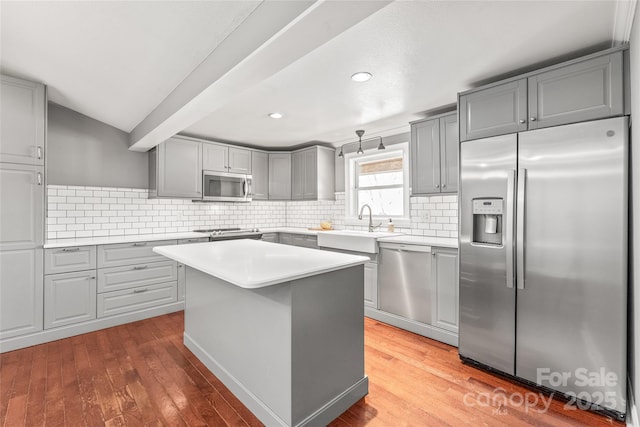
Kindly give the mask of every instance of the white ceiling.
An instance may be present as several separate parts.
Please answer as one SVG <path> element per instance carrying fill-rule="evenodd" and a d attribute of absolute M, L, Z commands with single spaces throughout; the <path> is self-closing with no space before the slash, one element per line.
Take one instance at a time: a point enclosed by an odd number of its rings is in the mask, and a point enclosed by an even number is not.
<path fill-rule="evenodd" d="M 366 129 L 365 137 L 406 132 L 408 122 L 424 116 L 424 112 L 456 101 L 456 93 L 469 88 L 478 81 L 577 51 L 612 43 L 622 1 L 602 1 L 404 1 L 388 4 L 377 2 L 366 11 L 345 18 L 334 10 L 343 6 L 346 15 L 357 8 L 363 8 L 366 2 L 330 2 L 323 15 L 311 6 L 279 31 L 251 54 L 233 61 L 229 69 L 208 83 L 212 87 L 236 77 L 234 91 L 215 102 L 202 102 L 190 111 L 169 104 L 166 96 L 180 94 L 179 85 L 189 81 L 208 56 L 234 47 L 230 35 L 252 32 L 247 23 L 260 23 L 256 13 L 265 8 L 258 2 L 236 1 L 155 2 L 1 2 L 2 43 L 1 72 L 47 83 L 50 100 L 131 133 L 135 127 L 148 134 L 162 127 L 156 119 L 152 124 L 147 116 L 156 110 L 164 113 L 164 118 L 180 116 L 181 133 L 259 146 L 282 147 L 317 141 L 337 144 L 355 140 L 354 129 Z M 261 53 L 262 64 L 279 64 L 268 72 L 255 69 L 250 84 L 238 85 Z M 375 74 L 368 83 L 353 83 L 350 74 L 364 70 Z M 174 133 L 175 126 L 154 136 L 156 143 Z M 284 37 L 296 34 L 295 23 L 308 31 L 307 37 Z M 267 114 L 278 110 L 286 116 L 278 120 L 267 118 Z M 302 46 L 303 42 L 315 37 L 315 42 Z"/>

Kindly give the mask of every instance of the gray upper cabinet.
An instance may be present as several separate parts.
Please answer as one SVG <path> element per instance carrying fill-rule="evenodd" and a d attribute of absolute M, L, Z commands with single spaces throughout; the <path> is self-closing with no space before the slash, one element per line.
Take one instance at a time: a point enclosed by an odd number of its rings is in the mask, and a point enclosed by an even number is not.
<path fill-rule="evenodd" d="M 269 184 L 268 195 L 269 200 L 291 200 L 292 193 L 291 189 L 292 183 L 292 154 L 287 152 L 288 153 L 268 153 L 269 163 L 268 171 L 269 177 Z"/>
<path fill-rule="evenodd" d="M 0 102 L 0 121 L 2 125 L 0 129 L 0 162 L 39 165 L 44 165 L 45 133 L 45 116 L 46 102 L 44 85 L 4 76 L 1 79 Z"/>
<path fill-rule="evenodd" d="M 533 129 L 613 116 L 623 114 L 624 107 L 623 86 L 623 63 L 622 52 L 617 52 L 613 54 L 595 58 L 538 74 L 529 78 L 529 129 Z"/>
<path fill-rule="evenodd" d="M 267 200 L 269 197 L 269 157 L 268 153 L 260 151 L 252 151 L 251 156 L 252 184 L 252 198 L 255 200 Z"/>
<path fill-rule="evenodd" d="M 203 143 L 202 152 L 203 150 L 202 170 L 212 171 L 227 172 L 227 161 L 228 147 L 223 145 L 210 143 Z"/>
<path fill-rule="evenodd" d="M 43 168 L 38 166 L 4 163 L 0 165 L 0 191 L 2 195 L 2 203 L 0 203 L 0 250 L 16 250 L 42 248 L 44 238 L 44 183 Z"/>
<path fill-rule="evenodd" d="M 292 157 L 292 200 L 333 200 L 335 197 L 335 173 L 334 150 L 325 147 L 315 146 L 293 152 Z"/>
<path fill-rule="evenodd" d="M 149 173 L 150 197 L 166 197 L 198 199 L 202 199 L 202 143 L 196 140 L 180 137 L 172 137 L 150 152 L 149 158 L 150 162 Z"/>
<path fill-rule="evenodd" d="M 458 187 L 458 143 L 457 118 L 454 113 L 442 116 L 411 123 L 411 195 L 428 194 L 446 192 L 456 192 Z"/>
<path fill-rule="evenodd" d="M 242 148 L 233 147 L 226 145 L 213 143 L 203 142 L 203 157 L 202 170 L 225 172 L 251 174 L 252 170 L 252 155 L 251 150 Z"/>
<path fill-rule="evenodd" d="M 621 115 L 625 112 L 623 52 L 619 50 L 609 53 L 592 55 L 586 58 L 570 61 L 483 88 L 476 89 L 460 94 L 458 106 L 460 115 L 460 141 L 469 140 L 583 121 Z"/>
<path fill-rule="evenodd" d="M 464 95 L 459 97 L 460 127 L 460 141 L 475 139 L 527 130 L 527 79 L 520 79 Z"/>

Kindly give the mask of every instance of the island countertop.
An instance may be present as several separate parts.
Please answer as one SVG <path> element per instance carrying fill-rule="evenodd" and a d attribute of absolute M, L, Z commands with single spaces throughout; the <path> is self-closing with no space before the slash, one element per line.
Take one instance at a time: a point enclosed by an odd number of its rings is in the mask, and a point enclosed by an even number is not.
<path fill-rule="evenodd" d="M 272 285 L 363 264 L 370 259 L 366 257 L 279 244 L 255 240 L 242 239 L 223 241 L 199 243 L 181 246 L 165 246 L 152 248 L 154 252 L 179 262 L 242 288 L 253 289 Z"/>

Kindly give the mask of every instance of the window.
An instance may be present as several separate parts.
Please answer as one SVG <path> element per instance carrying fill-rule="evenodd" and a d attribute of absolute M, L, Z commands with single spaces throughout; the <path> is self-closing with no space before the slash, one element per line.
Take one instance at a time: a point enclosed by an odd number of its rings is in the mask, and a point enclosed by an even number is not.
<path fill-rule="evenodd" d="M 364 224 L 357 219 L 361 207 L 366 204 L 370 206 L 376 223 L 383 222 L 382 226 L 391 218 L 397 226 L 409 226 L 409 191 L 408 142 L 389 146 L 383 151 L 371 150 L 361 155 L 350 153 L 345 155 L 346 224 Z M 368 216 L 368 211 L 364 211 Z"/>

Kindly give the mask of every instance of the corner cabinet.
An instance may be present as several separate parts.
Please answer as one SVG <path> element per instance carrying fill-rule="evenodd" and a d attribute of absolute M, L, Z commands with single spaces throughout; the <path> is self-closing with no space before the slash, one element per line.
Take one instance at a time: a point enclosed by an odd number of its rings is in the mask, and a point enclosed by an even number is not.
<path fill-rule="evenodd" d="M 269 157 L 268 153 L 260 151 L 253 151 L 251 154 L 251 167 L 253 180 L 252 189 L 252 196 L 253 200 L 267 200 L 269 197 Z"/>
<path fill-rule="evenodd" d="M 335 169 L 334 150 L 327 147 L 316 146 L 292 152 L 292 157 L 291 200 L 335 200 Z"/>
<path fill-rule="evenodd" d="M 458 153 L 459 147 L 457 117 L 455 113 L 411 123 L 411 195 L 458 192 Z"/>
<path fill-rule="evenodd" d="M 269 153 L 268 156 L 269 161 L 268 172 L 268 200 L 291 200 L 292 170 L 291 164 L 292 160 L 292 155 L 288 152 L 283 152 L 281 153 Z"/>
<path fill-rule="evenodd" d="M 465 92 L 459 95 L 458 107 L 460 115 L 460 141 L 469 140 L 607 117 L 625 114 L 623 51 L 618 50 L 593 55 L 550 67 L 502 82 Z"/>
<path fill-rule="evenodd" d="M 172 137 L 149 152 L 149 198 L 159 197 L 201 199 L 202 195 L 202 143 L 197 140 L 181 137 Z"/>

